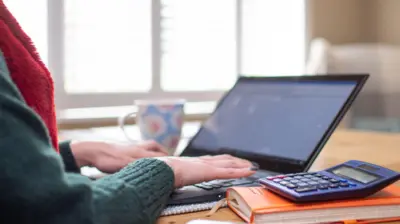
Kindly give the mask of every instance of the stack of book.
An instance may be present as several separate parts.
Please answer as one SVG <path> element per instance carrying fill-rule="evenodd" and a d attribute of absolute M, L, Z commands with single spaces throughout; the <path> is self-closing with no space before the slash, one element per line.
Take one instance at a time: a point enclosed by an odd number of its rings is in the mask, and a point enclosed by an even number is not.
<path fill-rule="evenodd" d="M 227 190 L 227 202 L 229 207 L 246 222 L 255 224 L 262 223 L 308 224 L 317 223 L 378 223 L 394 221 L 400 221 L 400 186 L 392 185 L 369 197 L 349 200 L 343 200 L 324 202 L 317 202 L 297 204 L 286 199 L 262 187 L 234 187 Z"/>

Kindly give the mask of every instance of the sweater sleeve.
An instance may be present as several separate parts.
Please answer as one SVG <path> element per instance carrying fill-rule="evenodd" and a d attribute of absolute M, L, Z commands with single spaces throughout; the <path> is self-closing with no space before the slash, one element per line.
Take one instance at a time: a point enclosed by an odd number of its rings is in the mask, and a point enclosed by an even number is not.
<path fill-rule="evenodd" d="M 100 224 L 117 223 L 121 224 L 130 223 L 154 223 L 168 199 L 173 189 L 174 177 L 172 169 L 163 162 L 156 159 L 141 159 L 129 165 L 119 172 L 96 181 L 92 181 L 79 174 L 67 172 L 60 157 L 52 147 L 44 125 L 37 114 L 25 104 L 16 87 L 9 76 L 0 70 L 0 178 L 2 182 L 0 186 L 0 198 L 1 210 L 0 223 L 7 223 L 9 219 L 14 223 L 39 223 L 43 224 L 76 223 L 93 223 Z"/>
<path fill-rule="evenodd" d="M 77 164 L 74 156 L 71 150 L 70 143 L 70 141 L 64 141 L 59 143 L 60 155 L 62 159 L 65 169 L 66 172 L 80 173 L 80 168 Z"/>

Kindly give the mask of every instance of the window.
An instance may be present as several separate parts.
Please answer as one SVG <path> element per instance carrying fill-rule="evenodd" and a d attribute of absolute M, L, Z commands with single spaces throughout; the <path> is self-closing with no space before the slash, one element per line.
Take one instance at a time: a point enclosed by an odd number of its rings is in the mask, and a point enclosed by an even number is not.
<path fill-rule="evenodd" d="M 162 51 L 161 64 L 161 88 L 167 91 L 203 91 L 218 90 L 222 91 L 228 89 L 234 82 L 237 77 L 236 63 L 236 25 L 235 21 L 236 15 L 236 2 L 232 0 L 187 0 L 183 1 L 175 0 L 162 0 L 161 21 L 161 47 Z"/>
<path fill-rule="evenodd" d="M 305 56 L 305 29 L 306 31 L 305 22 L 305 2 L 301 0 L 243 0 L 242 8 L 241 31 L 242 38 L 241 67 L 242 74 L 259 75 L 299 75 L 304 72 Z"/>
<path fill-rule="evenodd" d="M 67 93 L 75 94 L 94 93 L 141 92 L 147 92 L 151 90 L 152 75 L 151 66 L 151 1 L 146 0 L 116 0 L 111 4 L 111 0 L 64 0 L 65 17 L 64 21 L 65 49 L 64 86 Z"/>
<path fill-rule="evenodd" d="M 72 108 L 129 105 L 137 98 L 185 98 L 190 101 L 204 101 L 217 100 L 223 92 L 233 85 L 238 75 L 296 75 L 302 73 L 305 61 L 305 1 L 273 0 L 108 0 L 5 0 L 6 4 L 33 40 L 40 54 L 52 73 L 56 86 L 56 104 L 59 109 Z"/>
<path fill-rule="evenodd" d="M 47 21 L 48 17 L 47 12 L 47 0 L 36 0 L 32 1 L 26 0 L 4 0 L 4 2 L 13 15 L 16 17 L 19 23 L 22 28 L 32 39 L 44 63 L 48 64 L 48 49 L 47 26 Z"/>

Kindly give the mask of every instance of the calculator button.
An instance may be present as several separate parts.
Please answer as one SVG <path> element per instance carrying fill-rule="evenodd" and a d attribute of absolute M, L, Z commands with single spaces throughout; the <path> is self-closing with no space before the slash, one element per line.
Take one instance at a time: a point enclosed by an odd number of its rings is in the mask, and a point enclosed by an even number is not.
<path fill-rule="evenodd" d="M 314 174 L 315 177 L 322 177 L 322 175 L 318 173 Z"/>
<path fill-rule="evenodd" d="M 328 180 L 332 183 L 338 183 L 340 181 L 335 179 L 331 178 L 333 179 Z"/>
<path fill-rule="evenodd" d="M 318 185 L 319 183 L 315 181 L 311 181 L 307 183 L 310 185 Z"/>
<path fill-rule="evenodd" d="M 290 177 L 286 177 L 284 178 L 283 179 L 283 180 L 288 181 L 292 180 L 294 178 Z"/>
<path fill-rule="evenodd" d="M 286 181 L 282 181 L 278 183 L 284 186 L 291 183 L 288 182 Z"/>
<path fill-rule="evenodd" d="M 319 188 L 317 189 L 321 189 L 324 190 L 329 188 L 329 185 L 325 184 L 323 184 L 316 186 Z"/>
<path fill-rule="evenodd" d="M 301 187 L 305 187 L 310 186 L 308 184 L 303 182 L 299 182 L 298 184 L 297 182 L 297 186 Z"/>
<path fill-rule="evenodd" d="M 301 181 L 297 179 L 293 179 L 288 182 L 292 183 L 296 184 L 294 183 L 299 183 Z"/>
<path fill-rule="evenodd" d="M 329 187 L 332 188 L 338 188 L 340 186 L 337 184 L 330 184 Z"/>
<path fill-rule="evenodd" d="M 320 181 L 321 179 L 317 177 L 312 177 L 311 180 L 316 181 Z"/>
<path fill-rule="evenodd" d="M 300 181 L 305 182 L 307 182 L 311 180 L 307 178 L 303 178 L 301 179 L 300 180 Z"/>
<path fill-rule="evenodd" d="M 349 186 L 352 187 L 358 186 L 356 184 L 350 183 Z"/>
<path fill-rule="evenodd" d="M 344 183 L 349 182 L 345 179 L 341 179 L 340 182 L 346 182 Z"/>
<path fill-rule="evenodd" d="M 283 175 L 279 175 L 274 178 L 279 178 L 282 179 L 286 177 Z"/>
<path fill-rule="evenodd" d="M 330 182 L 326 180 L 322 180 L 318 181 L 320 184 L 329 184 Z"/>
<path fill-rule="evenodd" d="M 267 180 L 272 180 L 276 178 L 273 176 L 269 177 L 267 177 Z"/>
<path fill-rule="evenodd" d="M 295 176 L 292 178 L 298 179 L 302 179 L 304 177 L 300 176 Z"/>
<path fill-rule="evenodd" d="M 322 179 L 327 180 L 332 179 L 330 177 L 326 176 L 322 176 Z"/>
<path fill-rule="evenodd" d="M 290 189 L 293 189 L 297 187 L 296 185 L 292 184 L 287 184 L 286 187 Z"/>
<path fill-rule="evenodd" d="M 308 174 L 303 177 L 309 178 L 312 178 L 313 176 Z"/>
<path fill-rule="evenodd" d="M 338 185 L 341 187 L 347 187 L 350 185 L 347 183 L 342 182 Z"/>
<path fill-rule="evenodd" d="M 301 193 L 306 192 L 315 191 L 318 189 L 314 186 L 310 186 L 308 187 L 303 187 L 295 189 L 295 191 Z"/>

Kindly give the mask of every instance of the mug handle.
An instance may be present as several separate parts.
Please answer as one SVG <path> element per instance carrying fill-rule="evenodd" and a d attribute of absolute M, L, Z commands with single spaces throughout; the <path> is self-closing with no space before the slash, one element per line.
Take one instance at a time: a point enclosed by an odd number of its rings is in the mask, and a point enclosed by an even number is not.
<path fill-rule="evenodd" d="M 128 134 L 126 131 L 125 126 L 127 119 L 132 116 L 137 114 L 137 112 L 131 112 L 123 116 L 119 117 L 118 122 L 119 127 L 121 128 L 125 136 L 129 141 L 133 142 L 137 142 L 137 140 L 132 139 Z"/>

